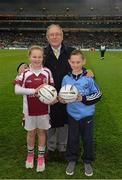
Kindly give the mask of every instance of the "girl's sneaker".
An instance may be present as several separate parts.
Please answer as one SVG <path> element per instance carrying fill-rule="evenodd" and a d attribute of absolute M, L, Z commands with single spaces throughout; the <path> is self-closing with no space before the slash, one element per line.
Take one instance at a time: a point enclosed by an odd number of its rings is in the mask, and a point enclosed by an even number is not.
<path fill-rule="evenodd" d="M 34 164 L 34 153 L 28 153 L 26 161 L 26 165 L 25 165 L 27 169 L 29 168 L 33 168 Z"/>
<path fill-rule="evenodd" d="M 38 156 L 37 163 L 37 172 L 43 172 L 45 169 L 45 161 L 44 156 Z"/>

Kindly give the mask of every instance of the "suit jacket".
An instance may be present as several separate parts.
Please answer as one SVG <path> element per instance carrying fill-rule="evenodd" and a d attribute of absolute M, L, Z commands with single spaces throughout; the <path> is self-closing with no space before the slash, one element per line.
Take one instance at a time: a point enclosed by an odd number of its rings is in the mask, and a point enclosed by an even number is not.
<path fill-rule="evenodd" d="M 62 44 L 61 47 L 60 55 L 58 59 L 56 58 L 50 45 L 45 48 L 44 51 L 45 56 L 44 61 L 44 66 L 50 69 L 52 73 L 54 80 L 56 90 L 59 92 L 59 90 L 60 90 L 63 77 L 71 70 L 69 65 L 68 62 L 68 61 L 70 54 L 74 49 L 71 47 L 67 47 Z M 54 104 L 56 105 L 51 105 L 51 109 L 50 113 L 51 119 L 51 126 L 54 127 L 59 127 L 64 126 L 64 123 L 66 123 L 67 119 L 66 105 L 59 103 Z"/>

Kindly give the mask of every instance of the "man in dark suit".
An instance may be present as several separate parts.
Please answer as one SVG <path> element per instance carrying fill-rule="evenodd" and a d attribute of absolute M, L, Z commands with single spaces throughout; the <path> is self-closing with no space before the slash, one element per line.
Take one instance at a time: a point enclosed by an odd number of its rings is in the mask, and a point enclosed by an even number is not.
<path fill-rule="evenodd" d="M 45 57 L 44 66 L 48 67 L 51 71 L 54 79 L 55 86 L 58 92 L 59 92 L 60 88 L 61 88 L 61 84 L 63 77 L 67 74 L 70 69 L 68 62 L 68 59 L 70 54 L 74 49 L 70 47 L 67 47 L 62 43 L 63 39 L 63 33 L 62 29 L 59 25 L 55 25 L 53 24 L 48 27 L 46 36 L 49 43 L 49 44 L 44 50 Z M 58 102 L 56 104 L 52 105 L 51 106 L 50 114 L 51 120 L 51 127 L 48 131 L 47 134 L 47 147 L 48 151 L 46 155 L 46 158 L 49 159 L 54 155 L 54 151 L 57 149 L 58 149 L 60 158 L 63 158 L 66 150 L 67 139 L 68 133 L 67 120 L 66 105 L 65 105 Z"/>
<path fill-rule="evenodd" d="M 49 44 L 44 50 L 45 57 L 44 66 L 45 66 L 51 70 L 54 80 L 55 86 L 58 92 L 60 92 L 59 91 L 61 87 L 61 83 L 64 76 L 70 71 L 70 67 L 68 63 L 69 56 L 72 51 L 75 50 L 71 47 L 68 47 L 63 44 L 63 33 L 62 29 L 59 25 L 51 24 L 47 29 L 47 31 L 46 36 Z M 48 131 L 47 134 L 47 148 L 48 150 L 46 155 L 46 159 L 52 159 L 55 150 L 57 149 L 59 153 L 59 157 L 63 160 L 66 150 L 67 141 L 68 133 L 67 116 L 66 109 L 66 105 L 65 105 L 58 102 L 52 105 L 51 106 L 50 112 L 51 122 L 51 127 Z"/>

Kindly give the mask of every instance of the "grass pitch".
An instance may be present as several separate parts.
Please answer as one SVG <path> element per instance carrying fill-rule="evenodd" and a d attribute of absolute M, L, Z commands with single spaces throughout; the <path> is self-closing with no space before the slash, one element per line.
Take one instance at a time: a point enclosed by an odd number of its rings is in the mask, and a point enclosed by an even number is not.
<path fill-rule="evenodd" d="M 24 61 L 28 63 L 27 56 L 27 50 L 0 50 L 0 179 L 7 179 L 5 178 L 14 179 L 45 179 L 66 179 L 70 178 L 75 179 L 83 179 L 87 178 L 84 173 L 83 165 L 81 159 L 77 164 L 75 174 L 71 177 L 65 175 L 65 169 L 68 163 L 64 162 L 55 161 L 46 163 L 46 170 L 42 173 L 36 173 L 36 163 L 34 169 L 30 170 L 25 169 L 26 147 L 26 133 L 21 126 L 22 108 L 22 97 L 14 95 L 14 88 L 12 82 L 16 75 L 16 69 L 19 63 Z M 96 159 L 93 164 L 94 175 L 88 179 L 118 179 L 122 178 L 122 52 L 106 52 L 104 61 L 99 60 L 99 52 L 85 52 L 86 57 L 87 61 L 86 67 L 90 69 L 94 72 L 97 82 L 102 90 L 103 96 L 100 102 L 96 106 L 95 120 L 94 129 L 94 133 L 95 149 Z"/>

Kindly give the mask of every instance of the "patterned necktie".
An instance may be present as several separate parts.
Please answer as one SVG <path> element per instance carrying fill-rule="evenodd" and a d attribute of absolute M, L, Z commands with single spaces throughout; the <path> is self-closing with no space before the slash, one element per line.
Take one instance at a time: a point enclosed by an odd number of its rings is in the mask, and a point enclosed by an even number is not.
<path fill-rule="evenodd" d="M 58 60 L 59 54 L 59 53 L 58 49 L 55 49 L 54 52 L 55 55 Z"/>

